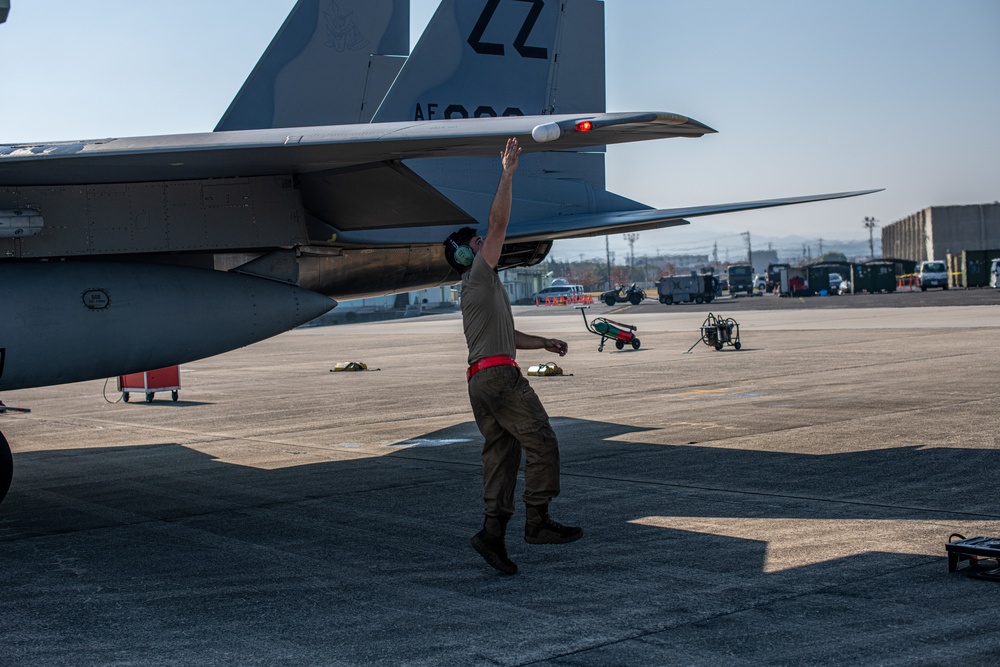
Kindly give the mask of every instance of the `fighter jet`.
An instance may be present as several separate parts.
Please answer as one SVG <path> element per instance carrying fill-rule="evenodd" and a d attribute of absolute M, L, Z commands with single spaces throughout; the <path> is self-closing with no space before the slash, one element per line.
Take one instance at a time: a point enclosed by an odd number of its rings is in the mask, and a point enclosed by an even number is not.
<path fill-rule="evenodd" d="M 597 0 L 443 0 L 412 53 L 408 54 L 409 0 L 299 0 L 213 133 L 0 145 L 0 391 L 110 377 L 189 362 L 263 340 L 314 319 L 343 300 L 450 284 L 458 280 L 444 259 L 442 240 L 459 226 L 483 226 L 499 173 L 497 155 L 506 138 L 516 136 L 525 151 L 501 268 L 533 265 L 544 259 L 554 240 L 688 224 L 687 217 L 854 196 L 855 192 L 660 211 L 604 190 L 604 145 L 705 135 L 715 130 L 680 113 L 656 111 L 607 113 L 604 104 L 604 4 Z M 0 500 L 11 479 L 10 449 L 0 433 Z"/>

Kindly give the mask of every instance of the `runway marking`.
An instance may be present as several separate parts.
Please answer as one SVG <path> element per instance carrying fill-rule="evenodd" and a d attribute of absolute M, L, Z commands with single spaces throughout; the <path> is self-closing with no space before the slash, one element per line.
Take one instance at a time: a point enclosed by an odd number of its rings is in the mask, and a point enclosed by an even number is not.
<path fill-rule="evenodd" d="M 775 573 L 866 553 L 893 553 L 945 557 L 946 553 L 944 546 L 950 534 L 956 532 L 968 536 L 1000 534 L 1000 521 L 895 520 L 891 519 L 842 519 L 736 518 L 648 516 L 628 523 L 747 540 L 766 542 L 763 573 Z M 732 551 L 720 546 L 719 556 L 732 557 Z M 702 548 L 702 556 L 711 556 Z"/>

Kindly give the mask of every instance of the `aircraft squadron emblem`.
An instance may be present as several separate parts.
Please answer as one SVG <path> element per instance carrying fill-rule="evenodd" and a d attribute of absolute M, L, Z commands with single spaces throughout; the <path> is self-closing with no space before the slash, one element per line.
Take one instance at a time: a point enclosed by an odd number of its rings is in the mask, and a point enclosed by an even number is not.
<path fill-rule="evenodd" d="M 329 4 L 330 11 L 324 11 L 327 33 L 326 46 L 335 48 L 338 52 L 342 52 L 346 49 L 356 51 L 367 46 L 369 41 L 361 32 L 353 20 L 353 11 L 342 15 L 339 5 L 331 0 Z"/>

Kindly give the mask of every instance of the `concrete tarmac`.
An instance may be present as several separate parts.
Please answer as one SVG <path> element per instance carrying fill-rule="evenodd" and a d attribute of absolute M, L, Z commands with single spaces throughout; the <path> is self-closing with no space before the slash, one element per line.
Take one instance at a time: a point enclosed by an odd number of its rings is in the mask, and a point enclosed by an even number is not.
<path fill-rule="evenodd" d="M 1000 662 L 1000 584 L 948 572 L 945 545 L 951 534 L 1000 536 L 997 380 L 1000 363 L 1000 308 L 994 296 L 977 305 L 816 308 L 768 296 L 776 307 L 679 306 L 593 307 L 586 313 L 638 325 L 641 348 L 602 351 L 573 308 L 514 308 L 519 329 L 569 341 L 570 354 L 558 360 L 542 351 L 521 351 L 521 368 L 556 360 L 566 375 L 530 380 L 548 409 L 562 445 L 563 493 L 551 506 L 554 519 L 585 527 L 584 539 L 564 546 L 528 546 L 520 537 L 523 506 L 512 521 L 508 544 L 520 574 L 499 576 L 467 544 L 481 524 L 480 440 L 466 395 L 464 342 L 459 314 L 301 330 L 182 368 L 180 401 L 158 393 L 152 403 L 115 401 L 114 380 L 10 392 L 0 398 L 32 413 L 0 415 L 0 427 L 14 449 L 15 479 L 0 512 L 0 666 L 62 665 L 932 665 Z M 691 347 L 709 310 L 739 320 L 743 350 Z M 369 372 L 329 372 L 340 361 L 365 361 Z"/>

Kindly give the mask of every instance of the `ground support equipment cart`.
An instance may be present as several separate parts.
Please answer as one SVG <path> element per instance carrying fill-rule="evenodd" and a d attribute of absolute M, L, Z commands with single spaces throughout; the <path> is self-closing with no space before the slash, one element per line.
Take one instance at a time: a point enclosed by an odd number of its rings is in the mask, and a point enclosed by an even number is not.
<path fill-rule="evenodd" d="M 732 346 L 737 350 L 741 349 L 739 325 L 734 319 L 717 317 L 710 312 L 701 327 L 701 337 L 698 342 L 702 342 L 720 352 L 725 344 Z M 689 352 L 697 345 L 697 341 L 687 352 Z"/>
<path fill-rule="evenodd" d="M 629 343 L 635 351 L 640 348 L 640 341 L 634 332 L 638 330 L 636 326 L 613 321 L 603 317 L 597 317 L 588 323 L 584 310 L 587 306 L 577 306 L 581 311 L 587 330 L 601 337 L 601 341 L 598 350 L 602 352 L 606 340 L 614 340 L 617 349 L 621 350 Z"/>
<path fill-rule="evenodd" d="M 118 388 L 122 393 L 122 400 L 128 403 L 131 392 L 144 393 L 146 402 L 152 403 L 155 392 L 171 391 L 171 400 L 178 401 L 180 385 L 179 376 L 179 366 L 172 366 L 150 371 L 125 375 L 118 377 Z"/>

